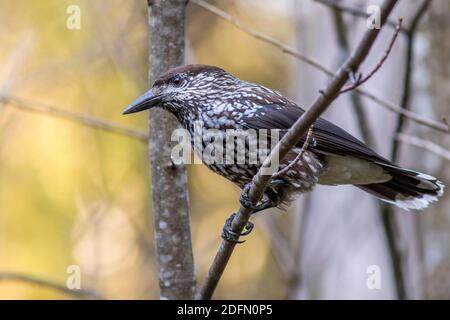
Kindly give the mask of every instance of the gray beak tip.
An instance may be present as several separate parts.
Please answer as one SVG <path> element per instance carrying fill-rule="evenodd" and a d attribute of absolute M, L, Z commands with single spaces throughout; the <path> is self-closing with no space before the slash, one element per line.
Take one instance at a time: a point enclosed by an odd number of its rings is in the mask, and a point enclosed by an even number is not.
<path fill-rule="evenodd" d="M 127 108 L 123 110 L 122 115 L 126 115 L 134 113 L 148 109 L 143 105 L 138 105 L 132 104 L 127 107 Z"/>
<path fill-rule="evenodd" d="M 140 97 L 138 98 L 125 109 L 123 110 L 122 114 L 125 115 L 142 111 L 149 109 L 159 104 L 161 100 L 159 96 L 154 96 L 151 90 L 146 93 Z"/>
<path fill-rule="evenodd" d="M 123 110 L 122 115 L 125 115 L 133 113 L 132 111 L 132 107 L 134 106 L 131 105 L 129 106 Z"/>

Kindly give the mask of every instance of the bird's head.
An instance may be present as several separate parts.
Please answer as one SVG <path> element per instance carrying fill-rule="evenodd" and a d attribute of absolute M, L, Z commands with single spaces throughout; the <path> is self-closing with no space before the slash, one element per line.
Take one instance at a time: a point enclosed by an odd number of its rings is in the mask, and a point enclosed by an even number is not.
<path fill-rule="evenodd" d="M 206 65 L 194 64 L 174 68 L 159 76 L 154 82 L 152 87 L 144 94 L 131 103 L 123 112 L 123 114 L 129 114 L 149 109 L 155 107 L 162 107 L 174 112 L 178 112 L 180 108 L 188 108 L 194 106 L 194 103 L 198 103 L 203 100 L 210 99 L 212 95 L 217 94 L 223 88 L 229 87 L 233 82 L 238 80 L 220 68 Z"/>

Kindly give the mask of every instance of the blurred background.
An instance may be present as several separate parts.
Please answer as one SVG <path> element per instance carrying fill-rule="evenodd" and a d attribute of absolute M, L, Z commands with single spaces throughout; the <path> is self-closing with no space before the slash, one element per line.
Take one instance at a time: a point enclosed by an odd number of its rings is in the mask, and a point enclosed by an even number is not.
<path fill-rule="evenodd" d="M 74 299 L 86 297 L 133 299 L 158 299 L 159 291 L 155 262 L 147 145 L 138 135 L 147 132 L 148 120 L 144 114 L 123 117 L 122 109 L 148 88 L 148 23 L 146 0 L 67 1 L 63 0 L 13 1 L 0 0 L 0 37 L 2 45 L 0 52 L 0 299 Z M 386 237 L 386 223 L 380 212 L 385 209 L 372 197 L 355 187 L 318 187 L 314 192 L 299 199 L 285 212 L 274 210 L 253 217 L 256 227 L 250 239 L 235 251 L 216 293 L 215 298 L 256 299 L 391 299 L 398 297 L 398 286 Z M 450 114 L 450 1 L 432 0 L 426 8 L 423 0 L 400 1 L 391 18 L 404 17 L 404 28 L 409 28 L 418 11 L 422 12 L 415 33 L 402 31 L 384 67 L 363 87 L 384 100 L 410 108 L 412 112 L 437 121 Z M 300 106 L 307 107 L 327 82 L 328 77 L 316 69 L 249 35 L 194 3 L 189 3 L 187 15 L 187 62 L 217 65 L 243 79 L 273 88 L 294 99 Z M 337 11 L 311 0 L 223 0 L 210 2 L 256 30 L 267 34 L 313 58 L 331 70 L 335 71 L 365 30 L 365 18 Z M 367 99 L 345 94 L 334 103 L 324 116 L 360 138 L 365 138 L 382 155 L 391 158 L 394 143 L 396 163 L 438 177 L 448 186 L 450 179 L 449 134 L 406 120 L 401 126 L 401 132 L 420 140 L 414 145 L 397 140 L 398 115 Z M 407 297 L 415 299 L 450 299 L 450 198 L 447 194 L 420 214 L 389 208 Z M 190 165 L 189 171 L 190 218 L 197 277 L 203 279 L 221 240 L 220 235 L 224 220 L 238 207 L 239 192 L 231 183 L 211 173 L 203 165 Z M 385 27 L 361 70 L 367 73 L 382 57 L 392 36 L 393 28 Z M 71 265 L 80 266 L 82 292 L 78 294 L 63 292 Z M 81 14 L 80 29 L 67 28 L 68 8 L 77 5 Z M 408 42 L 413 37 L 410 83 L 405 104 L 405 79 L 408 57 Z M 368 288 L 371 266 L 379 267 L 381 285 L 378 289 Z M 96 118 L 133 130 L 116 132 L 99 128 Z M 365 11 L 367 5 L 381 2 L 344 0 L 337 3 Z M 355 116 L 359 106 L 363 109 L 363 118 Z"/>

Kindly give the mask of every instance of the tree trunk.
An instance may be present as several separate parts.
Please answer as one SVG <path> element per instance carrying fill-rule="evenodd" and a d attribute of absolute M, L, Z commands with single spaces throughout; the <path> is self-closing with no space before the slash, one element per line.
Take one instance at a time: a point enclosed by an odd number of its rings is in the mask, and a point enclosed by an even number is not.
<path fill-rule="evenodd" d="M 150 111 L 150 138 L 149 142 L 151 171 L 151 181 L 153 197 L 153 208 L 157 257 L 159 265 L 159 279 L 161 299 L 190 299 L 194 298 L 195 284 L 194 266 L 189 223 L 187 177 L 185 165 L 174 165 L 171 160 L 171 133 L 178 127 L 178 123 L 174 117 L 164 110 L 157 108 Z M 184 41 L 186 0 L 148 0 L 150 39 L 150 71 L 149 76 L 150 84 L 159 75 L 170 68 L 183 64 L 184 58 Z"/>

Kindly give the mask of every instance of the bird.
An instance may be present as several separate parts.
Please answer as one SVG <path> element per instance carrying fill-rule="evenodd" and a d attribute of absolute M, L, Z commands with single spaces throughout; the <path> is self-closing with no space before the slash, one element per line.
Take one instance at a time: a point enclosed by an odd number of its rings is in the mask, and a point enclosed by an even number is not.
<path fill-rule="evenodd" d="M 435 177 L 416 171 L 400 167 L 377 153 L 361 141 L 331 122 L 319 117 L 308 131 L 279 163 L 278 171 L 271 179 L 259 203 L 253 205 L 248 196 L 253 178 L 260 168 L 263 160 L 251 161 L 236 161 L 238 149 L 226 157 L 233 161 L 223 162 L 205 161 L 200 153 L 200 157 L 209 169 L 229 180 L 242 189 L 240 201 L 242 205 L 252 209 L 256 212 L 274 207 L 284 208 L 298 195 L 311 191 L 317 184 L 337 186 L 342 185 L 352 185 L 384 201 L 395 205 L 405 210 L 422 210 L 444 193 L 444 184 Z M 129 114 L 157 107 L 165 109 L 174 115 L 185 130 L 189 132 L 192 148 L 197 152 L 201 152 L 195 142 L 199 135 L 196 126 L 200 125 L 204 131 L 213 130 L 223 137 L 231 130 L 252 130 L 259 136 L 263 132 L 269 137 L 275 136 L 276 132 L 281 138 L 305 111 L 294 102 L 277 91 L 263 86 L 242 80 L 219 67 L 200 64 L 190 64 L 172 68 L 156 78 L 151 88 L 127 107 L 122 114 Z M 200 134 L 200 145 L 204 148 L 211 144 L 211 137 L 207 134 Z M 257 143 L 257 152 L 264 151 L 269 153 L 274 144 L 261 145 Z M 223 151 L 223 143 L 217 143 L 215 152 Z M 246 141 L 244 149 L 249 154 L 252 145 Z"/>

